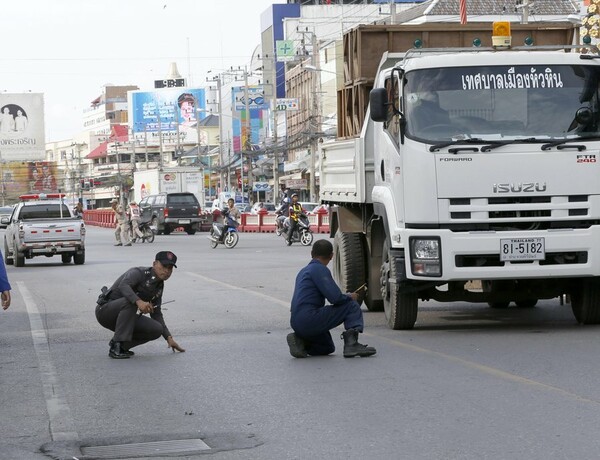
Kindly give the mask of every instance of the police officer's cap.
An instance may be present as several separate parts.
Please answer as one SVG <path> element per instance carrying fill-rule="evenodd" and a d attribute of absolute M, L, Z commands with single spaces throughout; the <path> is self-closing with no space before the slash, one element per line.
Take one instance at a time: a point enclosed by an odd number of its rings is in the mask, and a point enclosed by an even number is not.
<path fill-rule="evenodd" d="M 172 266 L 177 267 L 176 265 L 177 257 L 175 254 L 170 251 L 161 251 L 156 254 L 155 259 L 155 260 L 160 262 L 163 266 Z"/>

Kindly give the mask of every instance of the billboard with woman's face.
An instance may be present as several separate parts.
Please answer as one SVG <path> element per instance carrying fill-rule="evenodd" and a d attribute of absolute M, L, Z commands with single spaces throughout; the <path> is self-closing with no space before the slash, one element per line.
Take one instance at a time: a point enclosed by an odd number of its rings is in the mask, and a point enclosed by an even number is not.
<path fill-rule="evenodd" d="M 205 88 L 192 88 L 178 87 L 161 89 L 154 91 L 128 91 L 129 120 L 135 139 L 145 142 L 146 138 L 149 145 L 158 145 L 160 132 L 164 142 L 172 144 L 177 143 L 177 137 L 179 133 L 179 143 L 188 144 L 196 144 L 198 140 L 198 132 L 197 121 L 206 117 L 206 105 Z"/>

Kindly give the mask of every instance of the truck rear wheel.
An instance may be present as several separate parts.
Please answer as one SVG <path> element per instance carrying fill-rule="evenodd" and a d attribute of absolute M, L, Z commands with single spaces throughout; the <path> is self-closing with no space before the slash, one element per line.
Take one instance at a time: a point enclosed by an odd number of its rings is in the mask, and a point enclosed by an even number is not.
<path fill-rule="evenodd" d="M 85 251 L 81 251 L 81 253 L 76 253 L 73 255 L 74 263 L 77 265 L 81 265 L 85 263 Z"/>
<path fill-rule="evenodd" d="M 334 253 L 335 257 L 333 271 L 334 277 L 340 286 L 342 292 L 353 292 L 363 285 L 366 281 L 364 249 L 360 233 L 347 233 L 337 230 L 334 239 Z M 360 297 L 359 295 L 358 304 L 362 303 L 365 291 L 363 289 Z"/>
<path fill-rule="evenodd" d="M 399 283 L 397 265 L 398 261 L 391 254 L 387 240 L 384 246 L 383 257 L 383 261 L 381 269 L 381 279 L 383 302 L 385 316 L 389 327 L 395 330 L 409 330 L 413 328 L 416 321 L 418 308 L 418 297 L 416 292 L 402 292 L 398 290 Z"/>
<path fill-rule="evenodd" d="M 62 254 L 61 255 L 61 259 L 63 264 L 68 264 L 71 262 L 72 258 L 72 254 L 68 253 L 64 253 Z"/>
<path fill-rule="evenodd" d="M 577 321 L 581 324 L 600 324 L 600 278 L 595 277 L 583 279 L 581 283 L 575 291 L 571 295 L 571 303 L 573 313 Z"/>

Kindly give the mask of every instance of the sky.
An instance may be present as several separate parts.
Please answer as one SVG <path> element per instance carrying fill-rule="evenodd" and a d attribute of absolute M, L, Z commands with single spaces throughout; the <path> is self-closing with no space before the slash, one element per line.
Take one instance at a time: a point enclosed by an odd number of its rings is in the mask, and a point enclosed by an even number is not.
<path fill-rule="evenodd" d="M 260 16 L 272 4 L 287 2 L 280 0 L 20 0 L 12 2 L 3 2 L 0 17 L 0 30 L 3 37 L 0 56 L 0 92 L 17 93 L 25 92 L 44 93 L 46 142 L 70 139 L 82 130 L 82 113 L 101 92 L 104 85 L 137 85 L 143 90 L 154 89 L 154 80 L 164 79 L 171 62 L 176 62 L 181 75 L 195 86 L 205 85 L 206 77 L 230 68 L 249 64 L 252 54 L 260 42 Z"/>

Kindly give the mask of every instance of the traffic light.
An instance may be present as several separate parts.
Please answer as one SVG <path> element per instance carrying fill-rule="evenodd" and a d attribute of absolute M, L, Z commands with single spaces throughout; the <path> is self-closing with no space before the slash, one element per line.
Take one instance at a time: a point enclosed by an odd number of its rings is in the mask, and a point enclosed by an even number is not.
<path fill-rule="evenodd" d="M 94 179 L 92 178 L 88 180 L 89 187 L 90 189 L 94 187 Z"/>

